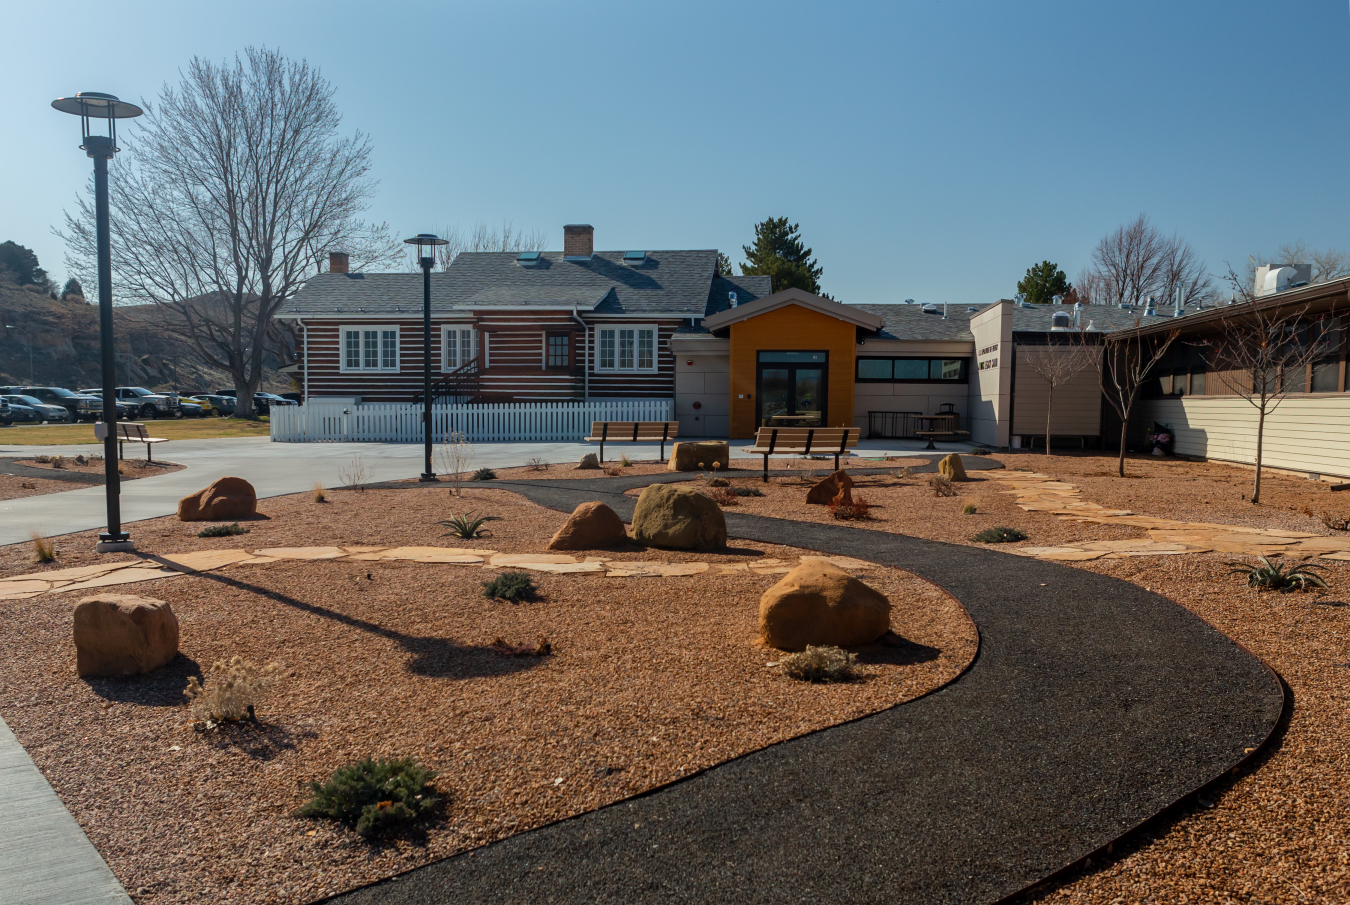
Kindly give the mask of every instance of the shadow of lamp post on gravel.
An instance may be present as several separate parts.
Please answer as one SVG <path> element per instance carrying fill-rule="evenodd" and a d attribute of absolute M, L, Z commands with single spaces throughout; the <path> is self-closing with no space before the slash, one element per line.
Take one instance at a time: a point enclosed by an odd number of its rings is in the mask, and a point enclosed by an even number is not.
<path fill-rule="evenodd" d="M 430 301 L 431 297 L 430 274 L 435 262 L 435 247 L 448 245 L 449 241 L 430 234 L 419 234 L 403 242 L 417 247 L 418 261 L 423 273 L 423 394 L 424 469 L 418 480 L 422 482 L 434 482 L 438 480 L 432 468 L 432 426 L 431 361 L 432 355 Z"/>
<path fill-rule="evenodd" d="M 107 93 L 81 92 L 72 97 L 55 99 L 51 105 L 56 110 L 81 117 L 83 143 L 79 146 L 94 162 L 96 214 L 97 269 L 100 327 L 103 421 L 95 425 L 96 436 L 104 443 L 105 493 L 107 513 L 107 530 L 101 534 L 96 552 L 127 552 L 135 550 L 128 533 L 122 530 L 120 515 L 117 433 L 116 382 L 113 335 L 108 175 L 108 162 L 118 151 L 116 143 L 116 120 L 142 116 L 142 109 Z M 96 130 L 107 134 L 94 134 Z"/>

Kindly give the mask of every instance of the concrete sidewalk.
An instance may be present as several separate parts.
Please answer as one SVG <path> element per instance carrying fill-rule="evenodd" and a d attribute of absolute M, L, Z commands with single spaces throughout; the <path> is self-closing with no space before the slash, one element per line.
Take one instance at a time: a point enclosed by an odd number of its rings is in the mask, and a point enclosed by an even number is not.
<path fill-rule="evenodd" d="M 181 471 L 121 484 L 121 510 L 123 523 L 173 514 L 180 499 L 227 475 L 248 479 L 260 498 L 307 491 L 317 481 L 331 488 L 343 484 L 342 473 L 358 456 L 368 468 L 370 482 L 416 478 L 423 470 L 422 444 L 370 443 L 274 443 L 264 438 L 178 441 L 163 445 L 157 451 L 168 461 L 187 466 Z M 26 542 L 32 529 L 52 537 L 105 527 L 104 487 L 91 487 L 0 502 L 0 545 Z M 475 443 L 473 467 L 503 468 L 524 465 L 529 458 L 540 458 L 551 464 L 574 462 L 597 449 L 595 444 L 557 442 Z M 101 454 L 101 446 L 93 443 L 86 446 L 26 446 L 0 445 L 0 456 Z M 859 451 L 865 455 L 922 455 L 922 441 L 895 441 L 861 441 Z M 659 450 L 653 444 L 607 443 L 607 462 L 626 454 L 635 460 L 656 458 Z M 928 455 L 970 450 L 970 444 L 944 444 L 944 449 Z M 732 458 L 749 458 L 737 448 L 744 444 L 732 443 Z"/>

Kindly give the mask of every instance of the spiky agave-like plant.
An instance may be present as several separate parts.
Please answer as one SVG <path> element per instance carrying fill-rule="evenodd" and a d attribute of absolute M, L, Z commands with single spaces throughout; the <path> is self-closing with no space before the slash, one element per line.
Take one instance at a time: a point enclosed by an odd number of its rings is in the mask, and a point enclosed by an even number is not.
<path fill-rule="evenodd" d="M 483 527 L 488 521 L 503 520 L 502 517 L 490 515 L 477 516 L 474 510 L 462 515 L 455 515 L 452 511 L 450 519 L 437 521 L 439 524 L 450 529 L 444 536 L 454 536 L 464 539 L 472 539 L 486 536 L 490 533 Z"/>
<path fill-rule="evenodd" d="M 1311 588 L 1328 588 L 1327 582 L 1313 570 L 1325 569 L 1317 565 L 1303 564 L 1294 565 L 1286 570 L 1284 564 L 1274 564 L 1267 557 L 1261 556 L 1259 564 L 1246 563 L 1234 561 L 1226 564 L 1233 567 L 1228 574 L 1241 574 L 1247 577 L 1248 586 L 1262 590 L 1274 590 L 1282 592 L 1305 591 Z"/>

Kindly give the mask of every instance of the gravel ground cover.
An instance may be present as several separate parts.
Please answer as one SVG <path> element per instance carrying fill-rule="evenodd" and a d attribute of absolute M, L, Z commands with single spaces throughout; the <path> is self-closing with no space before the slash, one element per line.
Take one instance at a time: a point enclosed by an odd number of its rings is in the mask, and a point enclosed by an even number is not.
<path fill-rule="evenodd" d="M 64 473 L 75 473 L 102 476 L 104 472 L 104 462 L 102 458 L 87 458 L 82 465 L 72 457 L 63 457 L 63 465 L 58 469 L 47 456 L 48 461 L 41 461 L 34 459 L 14 459 L 15 463 L 24 467 Z M 127 457 L 121 460 L 120 465 L 123 479 L 133 479 L 169 473 L 182 469 L 184 466 L 170 462 L 149 461 L 144 458 Z"/>
<path fill-rule="evenodd" d="M 56 468 L 49 462 L 41 462 L 31 459 L 0 458 L 0 500 L 55 493 L 84 488 L 102 482 L 97 480 L 81 480 L 80 477 L 99 478 L 103 475 L 103 460 L 90 460 L 82 466 L 72 458 L 65 459 L 62 468 Z M 155 476 L 181 470 L 184 466 L 171 463 L 148 463 L 142 459 L 125 459 L 122 464 L 122 480 L 131 480 Z"/>
<path fill-rule="evenodd" d="M 0 649 L 2 715 L 127 889 L 140 902 L 303 902 L 614 801 L 763 746 L 900 703 L 948 682 L 972 660 L 977 644 L 974 628 L 953 598 L 909 573 L 877 567 L 863 573 L 894 602 L 893 625 L 903 637 L 860 650 L 863 678 L 851 684 L 814 686 L 793 682 L 768 665 L 780 656 L 755 642 L 757 600 L 779 576 L 721 569 L 770 557 L 793 560 L 807 550 L 735 540 L 724 554 L 655 553 L 637 547 L 603 554 L 616 559 L 712 562 L 703 575 L 664 579 L 535 574 L 543 600 L 515 605 L 481 597 L 485 568 L 400 562 L 289 561 L 245 566 L 118 589 L 171 601 L 182 625 L 182 657 L 150 678 L 80 681 L 74 677 L 69 614 L 78 593 L 7 602 Z M 458 501 L 441 490 L 330 491 L 324 504 L 302 495 L 265 500 L 247 536 L 197 539 L 201 526 L 164 518 L 135 524 L 136 544 L 145 552 L 314 545 L 440 545 L 538 553 L 565 517 L 505 491 L 473 487 Z M 306 783 L 364 755 L 416 757 L 438 771 L 450 805 L 424 836 L 412 832 L 372 847 L 345 829 L 287 816 L 303 800 Z M 287 675 L 260 707 L 264 727 L 214 734 L 191 729 L 181 693 L 188 677 L 231 654 L 287 664 Z M 469 508 L 505 517 L 488 538 L 453 542 L 434 521 Z M 56 569 L 91 564 L 93 533 L 58 538 Z M 550 658 L 504 657 L 489 647 L 497 639 L 524 645 L 544 636 L 555 646 Z M 0 574 L 39 572 L 24 544 L 0 548 Z"/>
<path fill-rule="evenodd" d="M 1227 563 L 1254 557 L 1209 553 L 1065 564 L 1134 582 L 1184 605 L 1262 658 L 1288 682 L 1294 704 L 1288 727 L 1257 770 L 1245 773 L 1204 800 L 1189 800 L 1106 857 L 1085 865 L 1022 901 L 1111 905 L 1166 902 L 1241 903 L 1341 903 L 1350 901 L 1350 719 L 1346 690 L 1350 677 L 1350 563 L 1312 560 L 1325 567 L 1330 590 L 1288 594 L 1250 591 Z M 1333 535 L 1316 514 L 1350 515 L 1350 491 L 1332 492 L 1328 484 L 1266 472 L 1261 505 L 1248 504 L 1253 472 L 1221 464 L 1139 457 L 1127 461 L 1127 478 L 1117 477 L 1111 455 L 994 455 L 1012 469 L 1033 470 L 1081 486 L 1084 500 L 1159 517 Z M 1029 540 L 997 548 L 1146 537 L 1143 528 L 1072 523 L 1045 513 L 1021 511 L 995 480 L 973 473 L 954 498 L 935 498 L 926 477 L 857 476 L 854 490 L 875 504 L 872 520 L 845 522 L 852 526 L 966 544 L 978 529 L 1004 524 L 1027 531 Z M 807 484 L 734 478 L 732 484 L 761 488 L 765 498 L 744 497 L 726 511 L 834 523 L 826 507 L 803 505 Z M 975 516 L 961 513 L 967 502 L 977 505 Z"/>
<path fill-rule="evenodd" d="M 499 480 L 580 480 L 606 476 L 605 470 L 577 470 L 575 463 L 556 463 L 541 467 L 522 466 L 494 469 Z M 817 458 L 771 457 L 769 469 L 794 469 L 806 472 L 817 471 L 823 475 L 833 471 L 833 457 Z M 887 458 L 878 456 L 873 458 L 859 457 L 841 458 L 841 468 L 899 467 L 904 465 L 921 466 L 933 460 L 909 456 Z M 653 459 L 634 459 L 629 467 L 620 466 L 619 460 L 608 459 L 602 464 L 605 469 L 617 470 L 620 476 L 671 474 L 665 462 Z M 762 474 L 762 460 L 732 458 L 726 470 L 709 471 L 709 474 L 728 476 L 749 476 Z M 689 472 L 691 479 L 699 475 L 695 472 Z"/>
<path fill-rule="evenodd" d="M 13 475 L 0 474 L 0 500 L 7 500 L 79 489 L 88 485 L 71 482 Z"/>

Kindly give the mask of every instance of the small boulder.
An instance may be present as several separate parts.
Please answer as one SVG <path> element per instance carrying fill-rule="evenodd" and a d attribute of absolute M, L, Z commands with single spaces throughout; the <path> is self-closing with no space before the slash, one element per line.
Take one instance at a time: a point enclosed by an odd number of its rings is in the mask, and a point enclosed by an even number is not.
<path fill-rule="evenodd" d="M 884 595 L 836 566 L 825 561 L 811 560 L 795 568 L 762 595 L 759 610 L 760 635 L 765 643 L 778 649 L 800 651 L 808 645 L 845 647 L 870 643 L 886 633 L 890 626 L 890 603 Z"/>
<path fill-rule="evenodd" d="M 217 480 L 204 490 L 179 500 L 177 517 L 182 521 L 220 521 L 250 518 L 256 514 L 256 494 L 252 485 L 244 479 L 235 477 L 225 477 Z"/>
<path fill-rule="evenodd" d="M 578 470 L 597 470 L 601 467 L 596 453 L 588 453 L 582 456 L 576 468 Z"/>
<path fill-rule="evenodd" d="M 674 444 L 668 464 L 668 471 L 710 471 L 719 469 L 724 470 L 729 467 L 729 443 L 725 441 L 681 441 Z"/>
<path fill-rule="evenodd" d="M 627 535 L 623 521 L 612 508 L 600 502 L 587 502 L 578 506 L 552 538 L 548 546 L 549 550 L 585 550 L 611 547 L 626 541 Z"/>
<path fill-rule="evenodd" d="M 812 487 L 808 493 L 806 499 L 807 504 L 828 505 L 836 500 L 842 492 L 843 498 L 842 505 L 852 505 L 851 489 L 853 482 L 844 470 L 840 470 L 833 473 Z"/>
<path fill-rule="evenodd" d="M 966 474 L 962 460 L 958 454 L 949 454 L 942 459 L 939 463 L 939 471 L 941 475 L 953 481 L 963 481 L 967 480 Z"/>
<path fill-rule="evenodd" d="M 79 676 L 122 676 L 146 673 L 168 663 L 178 654 L 179 632 L 178 620 L 167 602 L 139 596 L 110 594 L 84 598 L 74 607 L 73 622 Z"/>
<path fill-rule="evenodd" d="M 640 542 L 651 546 L 704 551 L 720 550 L 726 546 L 727 532 L 724 516 L 719 506 L 708 497 L 690 488 L 656 484 L 644 489 L 638 499 L 632 521 L 632 536 Z"/>

